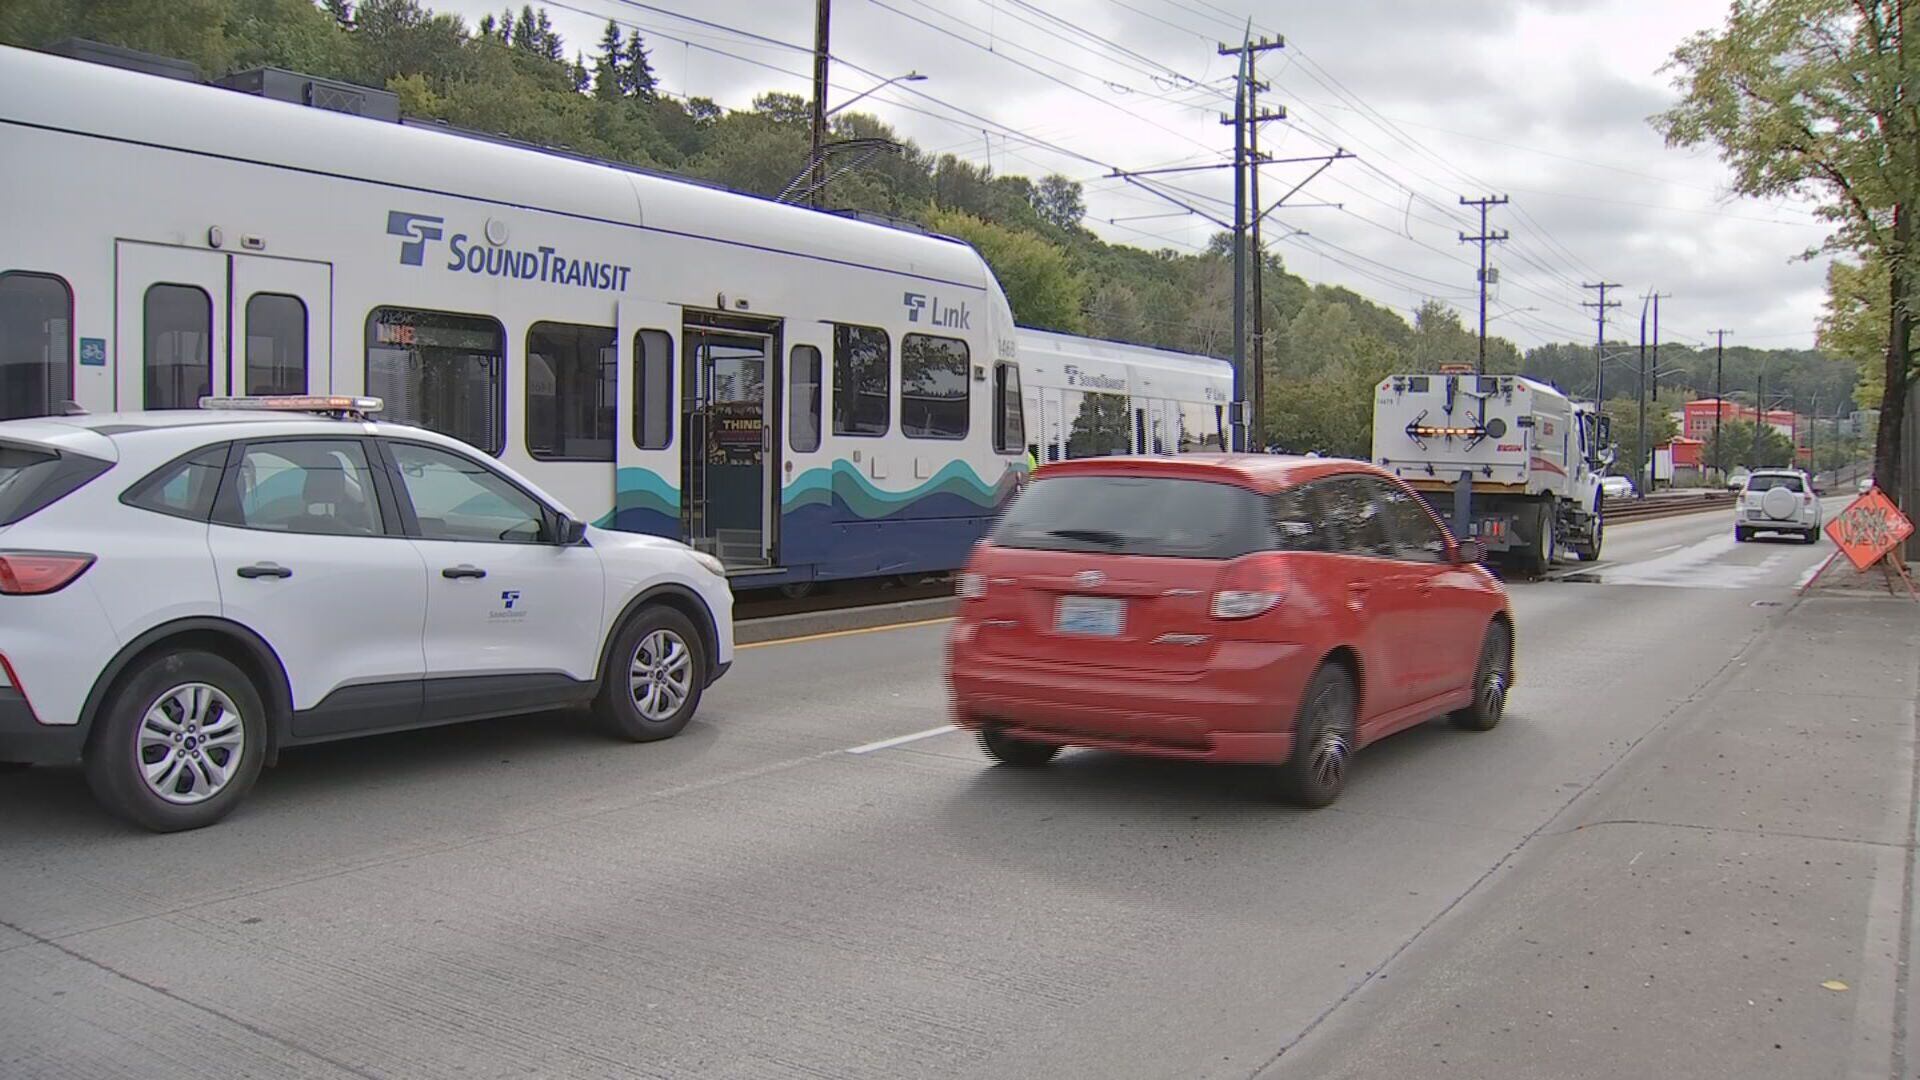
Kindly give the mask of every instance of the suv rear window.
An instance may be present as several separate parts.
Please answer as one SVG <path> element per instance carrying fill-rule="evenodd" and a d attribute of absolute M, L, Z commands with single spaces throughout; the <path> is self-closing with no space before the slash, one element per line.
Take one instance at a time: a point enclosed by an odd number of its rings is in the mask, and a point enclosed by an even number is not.
<path fill-rule="evenodd" d="M 1230 559 L 1274 546 L 1260 495 L 1232 484 L 1181 478 L 1111 475 L 1070 475 L 1036 480 L 1010 507 L 989 538 L 996 547 L 1202 559 Z"/>
<path fill-rule="evenodd" d="M 46 447 L 0 443 L 0 526 L 12 525 L 48 506 L 105 472 L 111 463 L 80 455 L 60 452 Z"/>
<path fill-rule="evenodd" d="M 1802 480 L 1798 475 L 1784 474 L 1753 474 L 1748 479 L 1747 490 L 1751 492 L 1764 492 L 1777 487 L 1796 493 L 1802 493 L 1804 489 Z"/>

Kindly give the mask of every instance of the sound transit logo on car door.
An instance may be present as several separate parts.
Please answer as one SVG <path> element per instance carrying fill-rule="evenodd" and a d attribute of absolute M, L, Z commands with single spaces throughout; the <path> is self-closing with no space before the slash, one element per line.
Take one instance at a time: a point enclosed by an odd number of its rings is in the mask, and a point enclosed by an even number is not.
<path fill-rule="evenodd" d="M 388 212 L 386 234 L 402 238 L 398 261 L 405 266 L 426 266 L 428 245 L 445 238 L 449 258 L 442 269 L 499 279 L 536 282 L 614 292 L 625 292 L 631 267 L 610 262 L 573 258 L 556 247 L 541 245 L 527 250 L 504 247 L 505 230 L 496 219 L 487 223 L 486 236 L 477 242 L 466 232 L 447 233 L 446 217 L 395 210 Z"/>

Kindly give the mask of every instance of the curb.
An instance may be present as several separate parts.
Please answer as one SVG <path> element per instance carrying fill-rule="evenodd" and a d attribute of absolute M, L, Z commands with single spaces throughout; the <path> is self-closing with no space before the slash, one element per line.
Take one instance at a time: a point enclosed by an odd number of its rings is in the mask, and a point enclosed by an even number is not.
<path fill-rule="evenodd" d="M 952 616 L 955 602 L 953 597 L 936 597 L 890 604 L 879 604 L 819 612 L 767 617 L 737 622 L 735 628 L 735 645 L 757 644 L 843 631 L 873 629 Z"/>

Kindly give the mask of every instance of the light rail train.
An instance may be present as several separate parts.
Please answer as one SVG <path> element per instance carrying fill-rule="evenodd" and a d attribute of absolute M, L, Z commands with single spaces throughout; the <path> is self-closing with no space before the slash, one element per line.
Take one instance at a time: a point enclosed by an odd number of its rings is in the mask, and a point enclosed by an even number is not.
<path fill-rule="evenodd" d="M 448 433 L 502 459 L 602 526 L 671 536 L 723 558 L 741 588 L 954 570 L 1016 489 L 1028 460 L 1115 452 L 1166 453 L 1218 444 L 1231 370 L 1222 362 L 1020 329 L 990 268 L 969 245 L 910 227 L 802 208 L 651 172 L 401 118 L 392 94 L 267 68 L 207 84 L 159 59 L 90 45 L 64 57 L 0 46 L 0 144 L 7 146 L 8 198 L 0 201 L 0 420 L 59 412 L 70 403 L 90 412 L 194 408 L 202 396 L 321 393 L 380 396 L 387 418 Z"/>

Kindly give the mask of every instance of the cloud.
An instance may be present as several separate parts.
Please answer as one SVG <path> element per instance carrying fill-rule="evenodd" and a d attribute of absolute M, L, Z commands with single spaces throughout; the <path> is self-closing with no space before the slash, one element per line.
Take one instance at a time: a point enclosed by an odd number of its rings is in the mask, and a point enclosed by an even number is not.
<path fill-rule="evenodd" d="M 929 78 L 913 87 L 936 102 L 894 86 L 860 103 L 921 145 L 1021 174 L 1060 172 L 1086 183 L 1090 226 L 1110 240 L 1147 246 L 1202 246 L 1218 226 L 1197 218 L 1120 219 L 1175 212 L 1176 206 L 1104 175 L 1107 169 L 1218 161 L 1231 149 L 1231 131 L 1217 123 L 1234 62 L 1216 51 L 1255 15 L 1254 34 L 1284 34 L 1287 46 L 1260 56 L 1260 72 L 1291 119 L 1264 128 L 1262 149 L 1285 158 L 1343 146 L 1360 157 L 1334 165 L 1296 198 L 1342 205 L 1281 212 L 1272 235 L 1308 230 L 1279 248 L 1295 270 L 1407 311 L 1431 294 L 1471 309 L 1477 253 L 1457 237 L 1479 225 L 1459 197 L 1509 193 L 1513 203 L 1493 210 L 1489 224 L 1512 233 L 1492 254 L 1503 275 L 1495 308 L 1530 308 L 1496 327 L 1525 345 L 1591 333 L 1584 281 L 1621 281 L 1624 296 L 1659 288 L 1665 320 L 1686 328 L 1737 327 L 1747 339 L 1807 345 L 1823 293 L 1824 263 L 1792 259 L 1826 235 L 1804 206 L 1725 199 L 1727 173 L 1712 153 L 1669 150 L 1647 119 L 1670 105 L 1674 92 L 1659 68 L 1686 35 L 1718 23 L 1719 5 L 1639 4 L 1624 0 L 1367 0 L 1285 5 L 1263 0 L 840 0 L 833 8 L 834 95 L 842 100 L 882 78 L 915 69 Z M 741 107 L 768 89 L 808 94 L 808 55 L 618 0 L 571 0 L 552 14 L 571 47 L 590 49 L 607 14 L 643 28 L 665 88 Z M 808 48 L 813 37 L 812 5 L 751 0 L 649 0 L 649 5 Z M 1178 177 L 1183 199 L 1225 217 L 1232 179 L 1225 171 Z M 1312 162 L 1265 170 L 1268 198 L 1304 177 Z M 498 0 L 438 0 L 431 5 L 475 20 Z M 791 71 L 792 77 L 715 53 L 714 48 Z"/>

